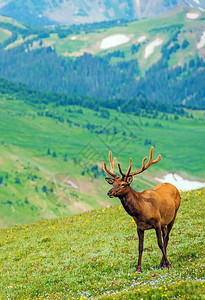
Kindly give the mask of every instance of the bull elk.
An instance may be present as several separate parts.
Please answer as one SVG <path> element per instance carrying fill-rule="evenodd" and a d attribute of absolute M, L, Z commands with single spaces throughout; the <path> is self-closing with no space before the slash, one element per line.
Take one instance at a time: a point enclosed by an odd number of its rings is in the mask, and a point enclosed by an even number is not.
<path fill-rule="evenodd" d="M 109 152 L 110 170 L 107 169 L 105 162 L 102 162 L 102 168 L 106 174 L 113 178 L 105 178 L 106 181 L 114 187 L 109 190 L 107 194 L 110 198 L 117 197 L 119 198 L 126 212 L 131 216 L 132 216 L 137 226 L 137 231 L 139 239 L 139 251 L 138 262 L 136 272 L 141 272 L 141 265 L 144 237 L 144 230 L 155 229 L 157 237 L 158 245 L 162 252 L 163 256 L 161 260 L 160 267 L 165 267 L 170 268 L 170 262 L 168 261 L 166 251 L 169 239 L 169 235 L 175 220 L 180 204 L 180 194 L 176 187 L 168 183 L 163 183 L 159 184 L 152 190 L 148 189 L 141 192 L 134 191 L 130 185 L 133 179 L 133 176 L 141 173 L 147 169 L 153 164 L 157 163 L 162 159 L 160 154 L 157 159 L 153 160 L 153 147 L 151 147 L 149 161 L 145 164 L 147 157 L 143 158 L 141 169 L 131 173 L 132 161 L 131 157 L 128 169 L 126 173 L 123 172 L 119 163 L 118 162 L 119 171 L 122 176 L 121 178 L 114 173 L 114 165 L 116 161 L 116 158 L 112 159 L 111 151 Z M 163 243 L 162 240 L 162 235 L 163 237 Z"/>

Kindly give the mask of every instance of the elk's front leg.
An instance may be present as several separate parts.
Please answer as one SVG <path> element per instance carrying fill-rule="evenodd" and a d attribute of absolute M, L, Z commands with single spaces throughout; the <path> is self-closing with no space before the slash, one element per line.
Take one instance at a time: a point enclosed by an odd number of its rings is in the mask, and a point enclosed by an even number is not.
<path fill-rule="evenodd" d="M 139 250 L 138 263 L 136 271 L 138 273 L 142 272 L 141 267 L 142 255 L 143 251 L 144 235 L 144 231 L 139 229 L 138 227 L 137 230 L 139 241 Z"/>

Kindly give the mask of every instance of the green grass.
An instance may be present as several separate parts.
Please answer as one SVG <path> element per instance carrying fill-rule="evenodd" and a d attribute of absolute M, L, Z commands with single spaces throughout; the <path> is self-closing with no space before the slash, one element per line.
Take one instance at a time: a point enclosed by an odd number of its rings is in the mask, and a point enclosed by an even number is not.
<path fill-rule="evenodd" d="M 176 121 L 173 116 L 169 114 L 169 120 L 162 119 L 160 113 L 157 119 L 125 115 L 115 111 L 110 110 L 110 119 L 100 117 L 101 113 L 82 108 L 82 113 L 79 112 L 80 107 L 69 106 L 65 107 L 60 106 L 56 107 L 50 105 L 41 107 L 27 104 L 21 101 L 14 100 L 10 95 L 0 95 L 0 167 L 0 177 L 3 177 L 3 185 L 0 185 L 0 226 L 5 227 L 37 221 L 44 219 L 71 215 L 93 209 L 98 209 L 116 202 L 104 197 L 104 194 L 108 187 L 101 172 L 101 160 L 108 161 L 108 152 L 110 148 L 121 164 L 123 169 L 127 169 L 129 157 L 133 156 L 133 168 L 141 166 L 142 157 L 149 155 L 150 145 L 144 145 L 146 139 L 151 140 L 151 144 L 155 146 L 154 155 L 162 154 L 162 161 L 135 179 L 133 185 L 135 189 L 140 190 L 147 188 L 153 188 L 156 183 L 154 177 L 158 177 L 170 172 L 175 172 L 191 179 L 198 179 L 203 181 L 205 177 L 203 148 L 204 144 L 204 112 L 193 112 L 194 119 L 181 117 Z M 64 122 L 43 116 L 39 116 L 38 113 L 44 112 L 44 116 L 47 111 L 64 118 Z M 73 189 L 64 183 L 66 179 L 77 184 L 78 190 Z M 94 178 L 91 169 L 94 165 L 98 167 L 98 178 Z M 97 134 L 102 128 L 110 129 L 110 134 Z M 91 125 L 98 126 L 92 131 L 87 129 L 88 120 Z M 67 122 L 66 118 L 73 122 L 71 128 Z M 117 134 L 113 134 L 113 127 L 117 128 Z M 43 186 L 47 186 L 47 192 L 43 191 Z M 49 148 L 51 155 L 46 154 Z M 54 151 L 58 157 L 53 157 Z M 67 161 L 63 158 L 67 155 Z"/>
<path fill-rule="evenodd" d="M 11 228 L 0 231 L 0 258 L 1 280 L 0 285 L 1 299 L 133 299 L 203 299 L 205 295 L 205 279 L 204 238 L 205 188 L 187 193 L 182 193 L 182 200 L 175 224 L 171 232 L 168 248 L 168 256 L 172 266 L 170 270 L 158 268 L 162 254 L 158 247 L 154 230 L 147 231 L 145 235 L 145 247 L 142 265 L 143 273 L 139 274 L 134 273 L 137 264 L 138 240 L 136 234 L 136 227 L 134 223 L 121 206 L 119 200 L 115 199 L 117 206 L 101 210 L 96 210 L 73 217 L 56 219 Z"/>

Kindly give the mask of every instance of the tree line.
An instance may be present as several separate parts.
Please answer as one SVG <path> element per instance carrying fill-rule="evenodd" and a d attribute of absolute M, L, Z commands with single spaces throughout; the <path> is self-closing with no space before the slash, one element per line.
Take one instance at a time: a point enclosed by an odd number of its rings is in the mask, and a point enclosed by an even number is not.
<path fill-rule="evenodd" d="M 124 113 L 145 116 L 150 115 L 154 118 L 157 118 L 159 112 L 166 114 L 175 114 L 183 116 L 188 116 L 187 112 L 186 112 L 182 106 L 179 107 L 164 103 L 150 101 L 146 96 L 142 94 L 138 94 L 135 98 L 127 101 L 121 98 L 104 101 L 104 99 L 92 97 L 69 94 L 59 93 L 47 91 L 43 91 L 36 89 L 31 88 L 24 84 L 16 84 L 0 77 L 0 95 L 10 95 L 10 98 L 20 100 L 32 104 L 36 104 L 39 109 L 39 116 L 51 117 L 63 123 L 62 116 L 56 114 L 49 111 L 44 112 L 45 108 L 42 104 L 46 104 L 52 103 L 54 108 L 60 106 L 76 105 L 94 110 L 98 112 L 100 117 L 107 119 L 109 119 L 110 115 L 108 109 L 113 109 Z M 76 110 L 80 115 L 84 112 L 80 109 Z M 72 112 L 72 110 L 70 109 L 67 111 Z M 69 123 L 69 120 L 66 121 Z"/>

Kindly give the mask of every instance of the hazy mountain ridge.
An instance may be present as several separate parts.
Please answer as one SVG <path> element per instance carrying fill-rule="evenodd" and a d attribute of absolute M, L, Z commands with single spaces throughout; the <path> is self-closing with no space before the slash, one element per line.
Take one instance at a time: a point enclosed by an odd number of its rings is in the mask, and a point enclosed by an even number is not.
<path fill-rule="evenodd" d="M 2 15 L 11 17 L 19 21 L 36 25 L 67 24 L 75 24 L 99 22 L 108 20 L 125 19 L 129 20 L 147 18 L 168 12 L 179 6 L 186 6 L 196 8 L 202 11 L 205 11 L 205 3 L 202 3 L 202 0 L 154 0 L 156 1 L 148 0 L 109 0 L 111 1 L 83 0 L 74 1 L 68 0 L 32 0 L 28 1 L 18 0 L 0 0 L 0 14 Z"/>

